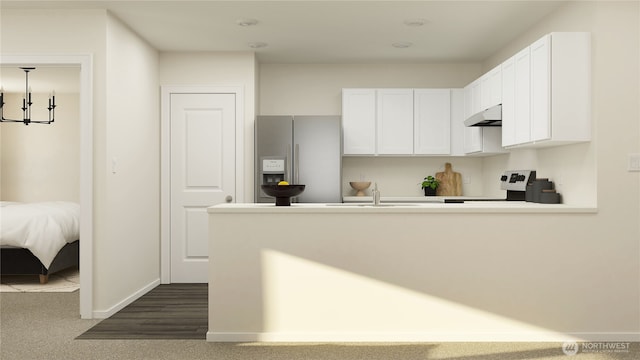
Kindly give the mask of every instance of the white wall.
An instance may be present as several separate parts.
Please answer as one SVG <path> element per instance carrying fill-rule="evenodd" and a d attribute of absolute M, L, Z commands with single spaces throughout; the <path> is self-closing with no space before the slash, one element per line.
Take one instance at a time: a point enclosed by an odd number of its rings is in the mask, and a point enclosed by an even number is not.
<path fill-rule="evenodd" d="M 284 114 L 303 115 L 341 115 L 341 88 L 350 88 L 402 87 L 411 88 L 461 88 L 481 74 L 481 64 L 260 64 L 259 87 L 260 98 L 258 115 L 280 115 Z"/>
<path fill-rule="evenodd" d="M 537 150 L 523 158 L 518 152 L 508 156 L 487 158 L 484 164 L 485 176 L 492 177 L 502 169 L 527 164 L 538 171 L 538 177 L 547 177 L 554 181 L 565 202 L 574 204 L 597 205 L 601 208 L 611 199 L 619 198 L 614 203 L 619 206 L 618 200 L 624 202 L 637 201 L 638 175 L 626 172 L 627 153 L 638 152 L 639 145 L 638 102 L 638 69 L 639 47 L 637 2 L 576 2 L 565 5 L 483 63 L 483 70 L 487 71 L 547 33 L 555 31 L 590 31 L 592 38 L 592 139 L 590 143 Z M 637 212 L 634 205 L 632 213 Z"/>
<path fill-rule="evenodd" d="M 592 292 L 601 299 L 584 310 L 585 317 L 594 317 L 593 321 L 599 321 L 599 328 L 609 330 L 612 334 L 618 331 L 633 331 L 637 334 L 640 328 L 640 205 L 640 173 L 627 171 L 627 154 L 640 152 L 640 110 L 638 103 L 640 94 L 640 2 L 627 2 L 600 1 L 596 2 L 571 2 L 552 14 L 499 53 L 485 62 L 484 69 L 488 70 L 528 44 L 547 33 L 555 31 L 589 31 L 592 37 L 592 121 L 593 139 L 590 143 L 538 150 L 533 154 L 487 158 L 484 163 L 485 175 L 490 168 L 498 169 L 521 158 L 526 162 L 535 161 L 540 174 L 553 180 L 564 178 L 561 193 L 573 203 L 596 203 L 596 192 L 598 213 L 593 216 L 574 216 L 560 217 L 554 221 L 536 216 L 531 218 L 530 227 L 549 227 L 547 237 L 561 241 L 568 236 L 574 236 L 581 241 L 575 245 L 577 252 L 590 247 L 591 252 L 568 254 L 567 261 L 578 261 L 577 256 L 591 258 L 590 263 L 581 265 L 582 279 L 590 279 Z M 576 235 L 557 236 L 571 221 Z"/>
<path fill-rule="evenodd" d="M 99 136 L 98 129 L 105 121 L 105 94 L 106 12 L 102 10 L 57 11 L 49 10 L 19 10 L 3 9 L 0 13 L 0 37 L 3 55 L 30 54 L 44 55 L 71 54 L 91 55 L 93 72 L 92 77 L 93 92 L 91 102 L 93 119 L 81 119 L 81 123 L 85 121 L 94 123 L 93 145 L 94 149 L 94 163 L 104 163 L 104 155 L 105 141 L 104 136 Z M 93 244 L 108 240 L 104 234 L 95 229 L 103 220 L 95 214 L 105 205 L 94 200 L 93 207 Z M 94 308 L 92 302 L 95 293 L 89 289 L 84 288 L 80 301 L 87 301 L 91 304 L 81 304 L 83 317 L 92 317 Z M 92 266 L 91 271 L 82 271 L 81 278 L 91 275 L 94 288 L 101 285 L 95 281 L 95 275 L 101 271 L 109 272 L 109 267 L 99 267 L 89 259 Z M 95 193 L 106 192 L 100 177 L 105 173 L 92 169 L 95 179 L 93 186 Z M 81 207 L 82 216 L 90 211 Z M 125 297 L 117 289 L 108 289 Z"/>
<path fill-rule="evenodd" d="M 159 256 L 160 222 L 159 217 L 160 167 L 160 142 L 158 63 L 158 52 L 113 17 L 109 15 L 106 20 L 106 123 L 99 128 L 106 141 L 105 156 L 96 162 L 96 167 L 103 174 L 100 178 L 102 192 L 98 191 L 94 195 L 98 203 L 105 204 L 96 215 L 102 220 L 95 230 L 103 236 L 94 246 L 94 264 L 98 270 L 95 276 L 95 309 L 106 314 L 117 304 L 133 293 L 158 283 L 160 274 Z M 113 159 L 117 163 L 114 170 Z"/>
<path fill-rule="evenodd" d="M 310 342 L 381 341 L 385 342 L 438 341 L 536 341 L 559 342 L 575 339 L 590 341 L 637 341 L 640 336 L 638 322 L 638 253 L 617 248 L 618 239 L 603 237 L 610 230 L 596 225 L 598 214 L 586 214 L 515 212 L 507 207 L 489 210 L 466 205 L 453 208 L 367 209 L 312 207 L 295 210 L 268 208 L 218 208 L 210 214 L 210 247 L 219 260 L 210 262 L 209 313 L 208 341 L 305 341 Z M 265 232 L 263 228 L 285 228 L 287 232 Z"/>
<path fill-rule="evenodd" d="M 6 123 L 1 125 L 2 131 L 0 137 L 0 165 L 1 169 L 0 186 L 0 199 L 4 201 L 34 202 L 41 201 L 71 201 L 79 203 L 80 199 L 79 188 L 80 177 L 79 160 L 80 141 L 79 102 L 78 94 L 66 94 L 58 92 L 56 96 L 55 122 L 49 125 L 33 124 L 26 126 L 21 123 Z M 21 101 L 24 94 L 13 93 L 9 94 L 5 93 L 4 117 L 12 119 L 22 119 Z M 32 120 L 47 120 L 49 115 L 47 109 L 49 97 L 47 93 L 33 93 L 32 98 Z M 69 81 L 80 81 L 77 77 Z"/>
<path fill-rule="evenodd" d="M 461 88 L 481 74 L 481 64 L 261 64 L 259 75 L 259 115 L 341 115 L 341 88 L 384 88 L 395 87 L 418 88 Z M 343 193 L 346 197 L 354 192 L 347 182 L 364 179 L 377 182 L 382 196 L 424 196 L 419 184 L 426 175 L 434 175 L 438 171 L 443 171 L 445 162 L 452 162 L 453 170 L 461 173 L 469 181 L 463 185 L 463 194 L 468 195 L 482 195 L 482 160 L 477 158 L 472 159 L 455 157 L 344 157 L 343 162 Z"/>
<path fill-rule="evenodd" d="M 499 64 L 544 35 L 554 31 L 584 31 L 592 33 L 592 84 L 594 96 L 592 100 L 593 141 L 589 143 L 559 147 L 528 152 L 524 157 L 521 152 L 515 151 L 510 155 L 484 159 L 485 179 L 494 178 L 505 169 L 514 169 L 529 168 L 536 169 L 539 177 L 548 178 L 554 182 L 565 203 L 591 205 L 597 205 L 596 190 L 597 178 L 596 173 L 598 133 L 597 120 L 600 100 L 598 95 L 602 86 L 600 78 L 602 73 L 599 62 L 612 54 L 619 54 L 620 49 L 610 49 L 604 53 L 599 39 L 604 33 L 605 25 L 599 21 L 609 21 L 601 12 L 600 2 L 576 2 L 564 6 L 527 31 L 506 47 L 486 60 L 483 65 L 483 71 L 487 71 Z M 625 29 L 617 29 L 624 33 Z M 626 33 L 625 38 L 631 40 Z"/>
<path fill-rule="evenodd" d="M 103 10 L 19 10 L 3 9 L 0 15 L 2 54 L 88 54 L 92 55 L 93 113 L 93 148 L 94 152 L 93 187 L 93 257 L 92 261 L 93 307 L 91 316 L 104 317 L 131 298 L 132 293 L 159 278 L 159 100 L 157 55 L 155 51 Z M 116 174 L 111 174 L 111 159 L 118 156 L 120 166 Z"/>
<path fill-rule="evenodd" d="M 244 90 L 244 182 L 243 196 L 245 200 L 250 202 L 253 197 L 253 175 L 254 129 L 256 94 L 256 65 L 255 54 L 251 52 L 226 52 L 220 53 L 206 52 L 182 53 L 164 52 L 160 54 L 160 85 L 201 85 L 224 86 L 241 86 Z"/>

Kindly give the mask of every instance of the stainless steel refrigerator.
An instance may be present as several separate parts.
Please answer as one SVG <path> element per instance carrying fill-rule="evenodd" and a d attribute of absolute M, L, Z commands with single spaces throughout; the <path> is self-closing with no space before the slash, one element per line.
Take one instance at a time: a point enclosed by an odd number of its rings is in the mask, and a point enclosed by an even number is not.
<path fill-rule="evenodd" d="M 280 181 L 284 180 L 292 184 L 302 184 L 306 185 L 304 192 L 291 201 L 303 203 L 329 203 L 342 202 L 341 169 L 341 116 L 260 116 L 256 118 L 255 135 L 255 147 L 256 179 L 255 202 L 274 202 L 273 198 L 266 195 L 261 188 L 261 184 L 276 184 Z"/>

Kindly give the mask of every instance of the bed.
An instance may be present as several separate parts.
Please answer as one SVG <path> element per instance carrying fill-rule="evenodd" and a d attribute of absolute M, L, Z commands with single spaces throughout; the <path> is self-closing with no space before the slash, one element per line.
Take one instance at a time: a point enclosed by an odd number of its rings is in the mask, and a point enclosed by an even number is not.
<path fill-rule="evenodd" d="M 47 283 L 50 274 L 79 265 L 79 219 L 80 211 L 78 203 L 62 201 L 30 203 L 9 202 L 4 201 L 0 203 L 0 274 L 28 274 L 39 275 L 41 283 Z"/>

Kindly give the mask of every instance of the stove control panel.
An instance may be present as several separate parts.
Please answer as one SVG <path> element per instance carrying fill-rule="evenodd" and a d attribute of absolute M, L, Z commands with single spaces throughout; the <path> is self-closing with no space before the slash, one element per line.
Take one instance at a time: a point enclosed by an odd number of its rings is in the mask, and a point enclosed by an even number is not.
<path fill-rule="evenodd" d="M 500 178 L 502 190 L 519 191 L 526 191 L 526 185 L 534 180 L 536 176 L 536 170 L 517 170 L 515 171 L 506 171 Z"/>

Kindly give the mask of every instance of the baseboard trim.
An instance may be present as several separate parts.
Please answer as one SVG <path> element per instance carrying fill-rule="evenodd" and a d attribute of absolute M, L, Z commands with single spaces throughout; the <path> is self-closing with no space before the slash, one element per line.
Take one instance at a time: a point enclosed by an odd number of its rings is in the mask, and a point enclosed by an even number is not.
<path fill-rule="evenodd" d="M 462 333 L 365 333 L 312 333 L 252 332 L 217 332 L 207 331 L 206 341 L 211 342 L 335 342 L 339 343 L 350 342 L 475 342 L 565 342 L 569 341 L 580 342 L 635 342 L 640 341 L 640 333 L 626 332 L 614 332 L 602 333 L 590 332 L 572 333 L 538 332 L 512 333 Z"/>
<path fill-rule="evenodd" d="M 156 287 L 160 284 L 160 279 L 156 279 L 150 283 L 135 292 L 121 301 L 110 308 L 106 310 L 93 310 L 93 319 L 105 319 L 110 317 L 119 311 Z"/>

